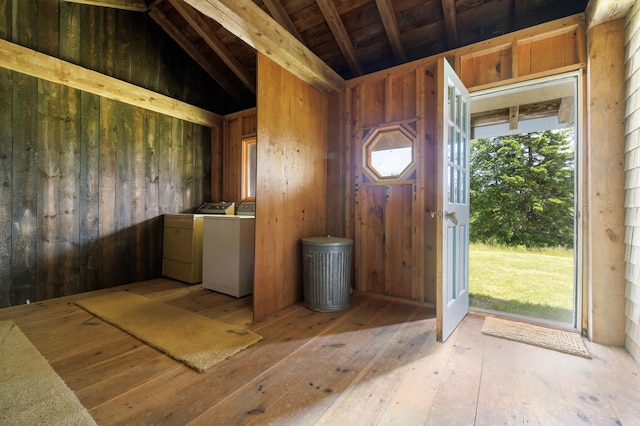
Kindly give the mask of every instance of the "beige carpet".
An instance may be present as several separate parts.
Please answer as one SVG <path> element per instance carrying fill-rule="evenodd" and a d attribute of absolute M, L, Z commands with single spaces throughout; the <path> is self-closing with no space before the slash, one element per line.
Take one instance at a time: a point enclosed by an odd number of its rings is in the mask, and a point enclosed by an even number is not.
<path fill-rule="evenodd" d="M 203 371 L 262 339 L 262 337 L 246 329 L 211 319 L 193 312 L 170 305 L 157 302 L 145 297 L 126 291 L 120 291 L 101 296 L 80 300 L 76 304 L 109 323 L 118 327 L 153 347 L 182 362 L 199 372 Z"/>
<path fill-rule="evenodd" d="M 579 334 L 534 325 L 515 321 L 504 320 L 492 317 L 486 317 L 483 326 L 482 333 L 485 334 L 521 342 L 570 354 L 587 358 L 591 358 Z"/>
<path fill-rule="evenodd" d="M 0 321 L 0 424 L 5 425 L 92 425 L 96 424 L 88 412 L 82 405 L 74 393 L 59 376 L 37 349 L 11 320 Z"/>

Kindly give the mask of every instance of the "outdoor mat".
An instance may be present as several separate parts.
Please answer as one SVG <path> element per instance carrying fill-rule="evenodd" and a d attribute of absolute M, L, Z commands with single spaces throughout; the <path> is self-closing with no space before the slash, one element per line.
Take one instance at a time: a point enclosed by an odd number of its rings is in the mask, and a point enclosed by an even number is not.
<path fill-rule="evenodd" d="M 96 425 L 95 421 L 80 402 L 75 394 L 55 371 L 37 349 L 14 323 L 10 320 L 0 321 L 0 425 Z"/>
<path fill-rule="evenodd" d="M 80 300 L 76 304 L 105 321 L 119 328 L 160 351 L 198 371 L 202 372 L 263 338 L 249 330 L 208 318 L 193 312 L 160 302 L 126 291 L 120 291 L 101 296 Z"/>
<path fill-rule="evenodd" d="M 579 334 L 534 325 L 516 321 L 504 320 L 492 317 L 486 317 L 481 333 L 511 340 L 525 343 L 553 350 L 587 358 L 591 358 Z"/>

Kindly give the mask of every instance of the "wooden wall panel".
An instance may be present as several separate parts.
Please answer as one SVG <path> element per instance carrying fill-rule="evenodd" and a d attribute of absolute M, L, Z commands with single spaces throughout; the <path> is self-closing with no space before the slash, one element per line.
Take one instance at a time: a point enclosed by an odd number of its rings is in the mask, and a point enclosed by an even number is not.
<path fill-rule="evenodd" d="M 60 264 L 59 285 L 62 294 L 76 294 L 84 288 L 80 276 L 81 265 L 80 256 L 80 223 L 78 219 L 80 212 L 80 172 L 82 163 L 80 158 L 81 146 L 81 122 L 80 113 L 82 109 L 81 98 L 81 92 L 70 87 L 60 86 L 60 115 L 61 119 L 60 138 L 60 211 L 59 228 Z M 80 14 L 81 8 L 62 1 L 59 5 L 60 11 L 60 29 L 58 54 L 60 58 L 72 62 L 78 63 L 80 59 Z"/>
<path fill-rule="evenodd" d="M 156 277 L 161 273 L 162 241 L 162 213 L 193 212 L 201 202 L 210 199 L 212 154 L 210 129 L 16 72 L 0 70 L 0 307 L 14 305 Z M 1 2 L 0 37 L 90 68 L 135 81 L 152 89 L 164 87 L 164 80 L 171 76 L 171 88 L 181 100 L 197 99 L 209 80 L 197 81 L 191 60 L 168 62 L 162 57 L 176 47 L 148 23 L 145 15 L 50 0 Z M 186 81 L 198 82 L 197 90 L 187 87 Z M 179 51 L 172 58 L 184 55 Z"/>
<path fill-rule="evenodd" d="M 0 68 L 0 199 L 3 203 L 0 207 L 0 275 L 3 281 L 0 285 L 0 300 L 10 300 L 13 285 L 12 262 L 12 212 L 13 201 L 12 196 L 13 178 L 12 174 L 13 152 L 12 142 L 13 138 L 13 111 L 12 107 L 13 95 L 13 72 Z"/>
<path fill-rule="evenodd" d="M 467 88 L 474 89 L 493 87 L 529 78 L 540 77 L 578 69 L 585 66 L 584 15 L 580 14 L 522 30 L 438 55 L 427 60 L 432 60 L 440 56 L 455 58 L 456 64 L 456 71 Z"/>
<path fill-rule="evenodd" d="M 37 201 L 36 185 L 37 177 L 37 155 L 36 151 L 38 123 L 37 110 L 32 106 L 37 105 L 38 95 L 38 81 L 34 78 L 13 73 L 13 101 L 12 162 L 11 166 L 13 183 L 11 196 L 12 218 L 11 256 L 12 262 L 11 281 L 11 300 L 21 300 L 21 304 L 28 300 L 37 300 L 36 269 L 37 240 L 36 229 Z M 9 301 L 4 301 L 3 306 L 7 305 Z"/>
<path fill-rule="evenodd" d="M 507 79 L 512 77 L 512 57 L 511 44 L 507 44 L 489 50 L 480 54 L 469 55 L 461 59 L 461 70 L 460 78 L 470 87 L 483 85 Z"/>
<path fill-rule="evenodd" d="M 230 201 L 235 202 L 237 206 L 242 200 L 242 142 L 244 139 L 256 136 L 257 123 L 257 108 L 253 108 L 224 116 L 223 119 L 223 144 L 222 153 L 223 157 L 221 174 L 220 177 L 223 189 L 221 197 L 212 201 Z"/>
<path fill-rule="evenodd" d="M 99 172 L 100 110 L 100 100 L 98 96 L 86 93 L 81 93 L 81 101 L 82 108 L 80 114 L 81 129 L 80 142 L 80 159 L 78 179 L 80 184 L 78 201 L 79 207 L 78 211 L 80 232 L 79 241 L 79 260 L 80 264 L 79 277 L 81 288 L 88 290 L 94 290 L 99 288 L 98 278 L 99 250 L 98 238 L 99 234 Z"/>
<path fill-rule="evenodd" d="M 425 174 L 424 159 L 425 152 L 424 123 L 425 86 L 423 80 L 428 72 L 421 64 L 414 63 L 414 68 L 402 67 L 401 71 L 380 73 L 367 77 L 359 78 L 348 90 L 348 118 L 349 151 L 352 165 L 344 170 L 353 171 L 352 175 L 343 174 L 345 181 L 345 200 L 353 200 L 354 225 L 350 237 L 355 239 L 355 285 L 358 290 L 374 292 L 397 297 L 422 301 L 425 293 L 423 267 L 425 261 L 423 251 L 424 183 L 431 176 Z M 363 170 L 364 155 L 363 146 L 374 128 L 401 123 L 416 132 L 416 148 L 414 153 L 416 160 L 415 172 L 403 181 L 377 182 Z"/>
<path fill-rule="evenodd" d="M 100 131 L 99 154 L 99 200 L 98 223 L 100 243 L 99 248 L 99 271 L 113 271 L 109 274 L 99 273 L 99 288 L 104 288 L 110 286 L 112 282 L 119 283 L 121 278 L 119 264 L 116 271 L 116 204 L 116 158 L 117 136 L 115 129 L 117 125 L 116 102 L 101 97 L 100 102 Z"/>
<path fill-rule="evenodd" d="M 327 159 L 327 234 L 339 237 L 344 237 L 348 236 L 347 225 L 347 209 L 348 204 L 344 176 L 350 172 L 348 165 L 352 164 L 348 160 L 350 153 L 346 138 L 347 120 L 345 116 L 346 110 L 346 100 L 344 95 L 335 95 L 329 99 L 329 119 Z"/>
<path fill-rule="evenodd" d="M 412 237 L 414 224 L 412 219 L 413 185 L 403 185 L 401 186 L 390 186 L 386 188 L 385 201 L 384 229 L 385 253 L 385 284 L 383 293 L 393 296 L 410 299 L 412 295 L 412 279 L 413 257 Z"/>
<path fill-rule="evenodd" d="M 241 174 L 242 144 L 242 119 L 229 121 L 225 128 L 223 151 L 223 172 L 222 176 L 223 188 L 222 199 L 213 201 L 232 201 L 240 199 Z"/>
<path fill-rule="evenodd" d="M 258 57 L 258 87 L 257 156 L 258 162 L 256 204 L 256 248 L 254 290 L 254 318 L 259 319 L 271 312 L 294 303 L 302 299 L 302 276 L 301 239 L 305 237 L 326 235 L 327 143 L 328 111 L 328 98 L 261 54 Z"/>
<path fill-rule="evenodd" d="M 378 79 L 370 82 L 365 86 L 363 86 L 362 93 L 364 107 L 362 113 L 362 121 L 361 125 L 364 127 L 372 127 L 380 124 L 386 122 L 385 112 L 386 113 L 385 105 L 386 81 L 385 79 Z"/>
<path fill-rule="evenodd" d="M 145 166 L 144 183 L 144 208 L 145 215 L 143 224 L 144 254 L 142 258 L 146 260 L 144 276 L 159 276 L 161 272 L 161 263 L 156 260 L 155 256 L 162 251 L 162 234 L 163 222 L 160 213 L 160 158 L 161 135 L 159 131 L 160 115 L 153 112 L 147 112 L 144 116 L 144 162 Z M 211 164 L 203 161 L 203 165 Z M 202 182 L 205 187 L 207 182 Z"/>
<path fill-rule="evenodd" d="M 357 216 L 358 231 L 355 238 L 356 245 L 355 250 L 357 266 L 356 288 L 361 291 L 367 291 L 384 294 L 385 290 L 385 246 L 384 242 L 385 222 L 385 186 L 364 186 L 358 195 L 358 211 Z"/>
<path fill-rule="evenodd" d="M 59 192 L 60 134 L 59 86 L 39 79 L 38 84 L 38 124 L 36 150 L 37 155 L 36 204 L 38 218 L 37 223 L 37 256 L 36 260 L 37 300 L 43 300 L 58 296 L 57 281 L 58 269 L 59 265 L 56 258 L 56 254 L 59 249 L 57 245 L 57 236 L 59 229 Z"/>
<path fill-rule="evenodd" d="M 130 140 L 131 150 L 130 156 L 131 160 L 130 181 L 130 223 L 131 231 L 129 235 L 130 255 L 133 260 L 133 266 L 129 276 L 134 277 L 136 281 L 145 279 L 148 276 L 145 270 L 147 262 L 146 239 L 144 235 L 145 218 L 145 191 L 146 187 L 145 183 L 146 167 L 139 167 L 136 165 L 146 165 L 144 152 L 146 127 L 144 121 L 144 112 L 141 108 L 132 108 L 131 122 L 132 140 Z"/>
<path fill-rule="evenodd" d="M 519 75 L 524 75 L 533 74 L 559 68 L 579 62 L 579 58 L 576 40 L 577 28 L 575 30 L 548 37 L 527 42 L 522 46 L 518 48 L 520 58 L 529 57 L 527 68 L 522 63 L 519 67 Z"/>

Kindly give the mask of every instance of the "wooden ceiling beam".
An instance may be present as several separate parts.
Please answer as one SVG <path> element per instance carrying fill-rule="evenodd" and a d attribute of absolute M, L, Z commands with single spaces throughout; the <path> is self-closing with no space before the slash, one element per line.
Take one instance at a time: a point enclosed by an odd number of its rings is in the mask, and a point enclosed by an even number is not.
<path fill-rule="evenodd" d="M 459 45 L 459 39 L 457 25 L 457 15 L 455 5 L 455 0 L 441 0 L 445 25 L 447 33 L 448 43 L 448 49 L 456 49 Z"/>
<path fill-rule="evenodd" d="M 403 63 L 407 61 L 407 59 L 405 51 L 401 41 L 400 33 L 396 17 L 391 0 L 376 0 L 376 4 L 385 29 L 386 33 L 391 45 L 396 61 Z"/>
<path fill-rule="evenodd" d="M 303 44 L 286 30 L 251 0 L 183 0 L 203 14 L 215 20 L 233 34 L 302 80 L 326 94 L 346 93 L 346 82 L 339 75 Z"/>
<path fill-rule="evenodd" d="M 317 3 L 333 35 L 352 72 L 355 76 L 359 76 L 363 74 L 363 70 L 354 48 L 353 44 L 336 8 L 332 0 L 316 0 Z"/>
<path fill-rule="evenodd" d="M 264 0 L 264 3 L 272 17 L 282 26 L 287 29 L 290 33 L 300 41 L 304 43 L 304 41 L 301 36 L 290 17 L 281 4 L 279 0 Z"/>
<path fill-rule="evenodd" d="M 76 3 L 95 6 L 106 7 L 117 9 L 128 10 L 132 11 L 145 12 L 149 9 L 145 1 L 146 0 L 63 0 L 70 3 Z"/>
<path fill-rule="evenodd" d="M 221 87 L 226 92 L 237 102 L 241 103 L 242 99 L 228 79 L 217 69 L 211 66 L 209 61 L 182 33 L 158 8 L 154 7 L 149 12 L 150 17 L 181 46 L 183 50 L 193 58 Z"/>
<path fill-rule="evenodd" d="M 256 94 L 256 86 L 255 79 L 226 46 L 211 30 L 202 16 L 193 8 L 181 0 L 169 0 L 170 3 L 192 28 L 202 37 L 204 41 L 220 58 L 227 66 L 245 85 L 252 93 Z"/>
<path fill-rule="evenodd" d="M 203 109 L 135 85 L 27 48 L 18 45 L 4 40 L 0 39 L 0 67 L 20 73 L 90 93 L 110 99 L 208 127 L 219 127 L 222 119 L 219 115 Z"/>

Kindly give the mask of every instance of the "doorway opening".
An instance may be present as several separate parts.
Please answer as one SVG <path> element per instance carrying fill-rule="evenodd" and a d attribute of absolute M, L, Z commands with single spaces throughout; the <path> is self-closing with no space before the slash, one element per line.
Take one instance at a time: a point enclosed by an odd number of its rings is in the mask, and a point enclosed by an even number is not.
<path fill-rule="evenodd" d="M 580 98 L 581 76 L 577 72 L 471 93 L 471 166 L 469 276 L 469 291 L 471 308 L 577 328 L 581 321 L 581 195 L 581 165 Z"/>

